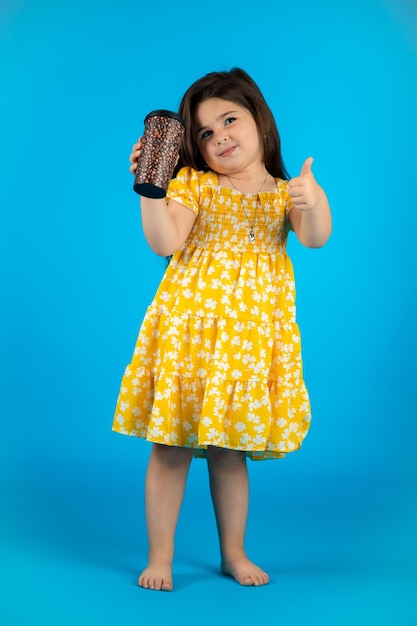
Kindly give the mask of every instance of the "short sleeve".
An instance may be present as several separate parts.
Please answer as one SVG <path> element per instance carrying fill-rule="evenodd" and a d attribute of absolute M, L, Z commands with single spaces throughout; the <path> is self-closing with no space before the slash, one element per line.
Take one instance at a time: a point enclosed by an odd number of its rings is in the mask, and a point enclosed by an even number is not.
<path fill-rule="evenodd" d="M 169 184 L 167 192 L 167 198 L 174 200 L 185 206 L 191 210 L 197 215 L 199 210 L 200 186 L 200 173 L 192 168 L 187 166 L 180 169 L 175 179 L 172 179 Z"/>
<path fill-rule="evenodd" d="M 294 208 L 294 205 L 289 195 L 288 190 L 288 181 L 282 179 L 281 183 L 282 187 L 283 200 L 285 209 L 286 220 L 285 221 L 285 226 L 287 233 L 293 230 L 289 217 L 290 210 Z"/>
<path fill-rule="evenodd" d="M 288 215 L 291 210 L 294 206 L 288 192 L 288 181 L 283 181 L 284 183 L 285 197 L 285 212 L 288 218 Z"/>

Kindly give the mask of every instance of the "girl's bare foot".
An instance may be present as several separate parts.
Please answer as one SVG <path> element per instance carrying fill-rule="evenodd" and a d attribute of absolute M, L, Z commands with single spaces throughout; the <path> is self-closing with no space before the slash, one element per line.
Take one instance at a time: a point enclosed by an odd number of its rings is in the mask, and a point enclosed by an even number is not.
<path fill-rule="evenodd" d="M 173 587 L 172 576 L 172 568 L 171 563 L 163 562 L 152 562 L 150 561 L 148 565 L 139 577 L 138 582 L 139 586 L 146 589 L 166 591 L 172 591 Z"/>
<path fill-rule="evenodd" d="M 261 586 L 267 584 L 269 581 L 269 575 L 248 559 L 246 555 L 242 555 L 226 559 L 224 557 L 221 564 L 221 570 L 223 574 L 234 577 L 240 585 L 249 586 Z"/>

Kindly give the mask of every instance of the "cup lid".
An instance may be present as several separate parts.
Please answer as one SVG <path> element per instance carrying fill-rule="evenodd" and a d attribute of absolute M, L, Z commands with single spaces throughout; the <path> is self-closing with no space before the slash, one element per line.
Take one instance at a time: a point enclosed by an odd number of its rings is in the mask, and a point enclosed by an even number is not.
<path fill-rule="evenodd" d="M 145 123 L 148 118 L 156 116 L 167 117 L 175 119 L 184 125 L 185 125 L 185 122 L 183 118 L 177 113 L 173 111 L 162 109 L 158 110 L 155 110 L 150 112 L 145 118 L 144 123 Z"/>

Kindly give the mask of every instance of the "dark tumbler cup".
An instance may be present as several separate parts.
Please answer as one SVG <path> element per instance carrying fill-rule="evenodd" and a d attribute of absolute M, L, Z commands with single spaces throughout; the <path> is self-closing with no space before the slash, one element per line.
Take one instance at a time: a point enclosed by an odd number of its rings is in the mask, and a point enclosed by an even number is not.
<path fill-rule="evenodd" d="M 150 198 L 164 198 L 175 168 L 180 147 L 183 140 L 185 125 L 183 119 L 176 113 L 166 110 L 155 110 L 148 114 L 144 121 L 145 128 L 144 130 L 142 150 L 135 176 L 134 191 L 143 196 Z"/>

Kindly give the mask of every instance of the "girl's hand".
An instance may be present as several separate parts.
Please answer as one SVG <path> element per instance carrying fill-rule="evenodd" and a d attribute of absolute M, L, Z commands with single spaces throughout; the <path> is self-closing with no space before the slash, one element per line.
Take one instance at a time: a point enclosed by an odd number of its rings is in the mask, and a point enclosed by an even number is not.
<path fill-rule="evenodd" d="M 131 155 L 130 153 L 129 160 L 131 164 L 131 165 L 129 169 L 132 174 L 136 176 L 136 172 L 138 163 L 142 150 L 143 137 L 140 137 L 137 143 L 133 145 Z"/>
<path fill-rule="evenodd" d="M 303 164 L 300 175 L 291 179 L 288 183 L 288 192 L 295 208 L 301 211 L 309 211 L 315 208 L 319 203 L 321 195 L 320 194 L 320 187 L 315 179 L 311 169 L 313 161 L 313 157 L 308 157 Z"/>

